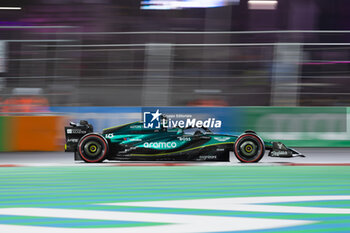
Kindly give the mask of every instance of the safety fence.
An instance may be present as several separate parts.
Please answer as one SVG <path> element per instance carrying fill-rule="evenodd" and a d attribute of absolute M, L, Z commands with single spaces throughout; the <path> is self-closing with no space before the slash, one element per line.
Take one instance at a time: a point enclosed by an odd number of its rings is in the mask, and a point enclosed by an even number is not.
<path fill-rule="evenodd" d="M 31 104 L 57 106 L 229 106 L 349 106 L 350 80 L 350 46 L 349 39 L 350 31 L 163 31 L 109 32 L 85 32 L 81 28 L 65 26 L 50 27 L 46 26 L 16 27 L 0 26 L 1 33 L 0 38 L 0 102 L 5 110 L 14 111 L 13 105 L 22 105 L 30 100 Z"/>

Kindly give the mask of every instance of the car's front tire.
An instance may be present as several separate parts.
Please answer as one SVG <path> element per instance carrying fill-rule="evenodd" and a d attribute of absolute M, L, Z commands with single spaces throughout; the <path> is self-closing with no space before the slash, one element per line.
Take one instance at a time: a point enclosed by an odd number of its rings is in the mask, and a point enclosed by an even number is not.
<path fill-rule="evenodd" d="M 265 147 L 264 143 L 261 138 L 256 135 L 256 134 L 251 133 L 247 133 L 238 137 L 235 143 L 234 148 L 234 153 L 238 160 L 244 163 L 253 163 L 257 162 L 261 160 L 265 153 Z"/>
<path fill-rule="evenodd" d="M 108 152 L 108 144 L 105 138 L 98 134 L 88 134 L 81 138 L 78 144 L 78 152 L 80 156 L 85 162 L 92 163 L 96 163 L 101 162 L 106 159 Z"/>

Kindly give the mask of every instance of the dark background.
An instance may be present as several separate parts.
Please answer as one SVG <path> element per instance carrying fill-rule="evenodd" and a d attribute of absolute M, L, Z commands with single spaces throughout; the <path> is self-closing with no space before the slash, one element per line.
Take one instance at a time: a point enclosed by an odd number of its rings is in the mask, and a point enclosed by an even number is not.
<path fill-rule="evenodd" d="M 349 18 L 350 2 L 343 0 L 279 0 L 276 10 L 255 10 L 249 9 L 247 0 L 226 7 L 172 10 L 140 10 L 141 0 L 30 0 L 24 1 L 1 1 L 1 6 L 21 6 L 21 10 L 0 10 L 0 40 L 5 41 L 6 70 L 0 73 L 0 92 L 5 105 L 13 104 L 12 98 L 25 98 L 29 95 L 44 99 L 49 106 L 143 106 L 147 105 L 172 106 L 190 105 L 221 106 L 346 106 L 350 103 L 349 92 L 349 35 L 350 22 Z M 288 43 L 278 48 L 278 43 Z"/>

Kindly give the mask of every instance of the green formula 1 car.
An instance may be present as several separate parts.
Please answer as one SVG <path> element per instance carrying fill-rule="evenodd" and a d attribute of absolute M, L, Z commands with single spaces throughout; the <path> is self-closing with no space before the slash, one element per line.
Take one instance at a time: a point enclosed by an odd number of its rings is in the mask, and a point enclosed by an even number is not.
<path fill-rule="evenodd" d="M 142 122 L 135 122 L 106 129 L 101 133 L 97 133 L 93 132 L 93 126 L 86 121 L 80 121 L 79 124 L 71 123 L 65 130 L 66 139 L 65 152 L 75 152 L 75 160 L 81 160 L 92 163 L 101 162 L 107 159 L 108 160 L 152 161 L 156 160 L 163 161 L 229 161 L 229 153 L 233 151 L 238 160 L 245 163 L 252 163 L 260 161 L 268 149 L 269 156 L 286 158 L 299 156 L 303 158 L 303 155 L 279 142 L 269 142 L 263 141 L 254 131 L 247 131 L 239 136 L 218 134 L 212 133 L 209 129 L 204 127 L 198 128 L 186 127 L 188 128 L 168 128 L 162 127 L 158 129 L 146 128 Z"/>

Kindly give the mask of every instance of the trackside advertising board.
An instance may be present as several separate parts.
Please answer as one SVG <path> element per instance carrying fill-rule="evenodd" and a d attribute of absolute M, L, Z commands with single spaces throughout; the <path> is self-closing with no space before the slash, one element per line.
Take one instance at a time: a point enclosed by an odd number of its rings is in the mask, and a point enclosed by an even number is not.
<path fill-rule="evenodd" d="M 166 116 L 166 126 L 172 128 L 194 126 L 202 126 L 210 128 L 213 132 L 218 133 L 240 134 L 246 130 L 254 130 L 266 140 L 278 140 L 291 146 L 296 147 L 350 147 L 350 113 L 350 108 L 340 107 L 63 107 L 59 108 L 51 108 L 51 111 L 61 114 L 68 115 L 75 121 L 82 119 L 86 119 L 94 125 L 95 131 L 100 131 L 104 128 L 106 128 L 135 121 L 142 121 L 150 123 L 155 116 L 154 122 L 154 127 L 159 126 L 157 120 L 160 115 L 151 115 L 154 114 L 161 114 Z"/>
<path fill-rule="evenodd" d="M 242 109 L 241 107 L 244 120 L 243 127 L 259 132 L 259 135 L 265 139 L 270 140 L 279 140 L 293 147 L 346 147 L 350 146 L 350 128 L 348 123 L 350 119 L 350 108 L 338 107 L 267 107 L 247 107 Z"/>

